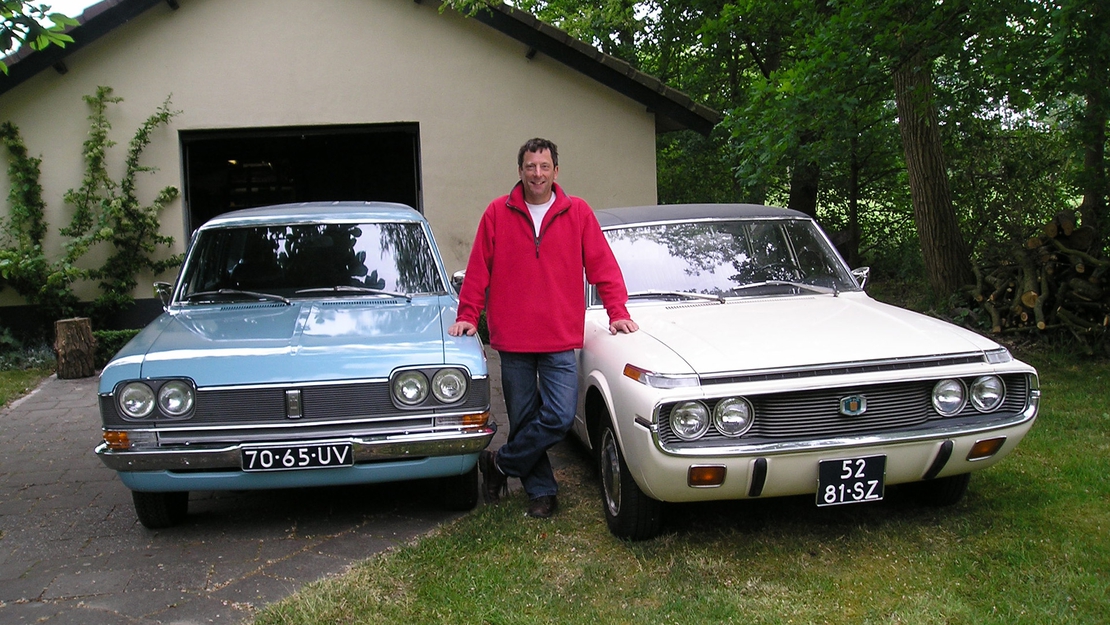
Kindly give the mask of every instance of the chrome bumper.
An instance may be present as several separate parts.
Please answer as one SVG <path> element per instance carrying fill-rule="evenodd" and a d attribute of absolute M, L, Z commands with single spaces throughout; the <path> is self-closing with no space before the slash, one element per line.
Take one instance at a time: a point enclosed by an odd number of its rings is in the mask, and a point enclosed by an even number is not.
<path fill-rule="evenodd" d="M 486 448 L 493 437 L 495 430 L 487 426 L 479 429 L 446 433 L 442 432 L 385 436 L 378 438 L 340 437 L 317 440 L 272 441 L 266 443 L 277 445 L 328 442 L 352 444 L 354 463 L 373 462 L 474 454 Z M 94 451 L 108 468 L 118 471 L 171 471 L 240 470 L 242 466 L 241 453 L 244 443 L 215 447 L 182 447 L 121 450 L 109 449 L 106 443 L 101 443 Z"/>

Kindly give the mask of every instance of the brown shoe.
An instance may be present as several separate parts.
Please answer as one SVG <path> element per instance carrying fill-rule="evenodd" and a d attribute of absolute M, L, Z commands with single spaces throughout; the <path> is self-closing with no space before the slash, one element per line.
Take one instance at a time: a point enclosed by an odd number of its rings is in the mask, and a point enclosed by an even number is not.
<path fill-rule="evenodd" d="M 495 453 L 488 450 L 484 450 L 480 453 L 478 463 L 479 469 L 483 476 L 483 490 L 484 500 L 488 503 L 499 503 L 502 492 L 506 494 L 508 490 L 507 481 L 507 476 L 496 466 Z"/>
<path fill-rule="evenodd" d="M 529 517 L 540 518 L 548 518 L 554 514 L 558 506 L 557 499 L 555 495 L 549 496 L 541 496 L 531 500 L 527 513 Z"/>

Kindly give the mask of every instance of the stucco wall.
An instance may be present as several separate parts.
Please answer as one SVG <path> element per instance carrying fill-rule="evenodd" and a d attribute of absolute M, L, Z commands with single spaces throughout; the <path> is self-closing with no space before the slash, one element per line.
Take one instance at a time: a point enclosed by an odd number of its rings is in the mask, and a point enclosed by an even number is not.
<path fill-rule="evenodd" d="M 516 179 L 516 151 L 522 142 L 537 135 L 550 138 L 560 146 L 560 184 L 597 208 L 656 203 L 654 118 L 645 107 L 544 56 L 526 59 L 526 47 L 477 21 L 408 0 L 319 0 L 309 3 L 286 0 L 181 0 L 178 11 L 161 4 L 66 59 L 68 74 L 45 71 L 0 98 L 0 118 L 18 125 L 31 154 L 42 156 L 42 178 L 51 226 L 47 250 L 57 255 L 63 243 L 56 230 L 69 224 L 71 210 L 60 201 L 66 190 L 80 186 L 83 168 L 81 149 L 88 131 L 88 107 L 82 98 L 104 84 L 125 100 L 108 109 L 116 145 L 109 166 L 118 179 L 127 143 L 141 122 L 172 94 L 172 107 L 183 112 L 155 135 L 143 161 L 159 170 L 141 179 L 140 197 L 147 201 L 164 185 L 184 186 L 178 131 L 248 127 L 415 122 L 419 124 L 424 207 L 450 271 L 463 268 L 480 213 L 492 197 L 507 192 Z M 176 251 L 182 251 L 186 237 L 180 199 L 163 214 L 163 231 L 176 238 Z M 149 298 L 151 276 L 144 276 L 136 295 Z M 6 288 L 0 305 L 20 302 Z M 7 197 L 8 176 L 0 176 L 0 194 Z M 93 285 L 84 285 L 82 296 L 95 296 Z"/>

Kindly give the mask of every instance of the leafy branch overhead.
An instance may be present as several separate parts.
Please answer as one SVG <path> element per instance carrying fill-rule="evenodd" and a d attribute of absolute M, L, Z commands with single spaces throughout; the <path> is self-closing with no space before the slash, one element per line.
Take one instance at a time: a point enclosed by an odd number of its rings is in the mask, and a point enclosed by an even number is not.
<path fill-rule="evenodd" d="M 108 137 L 111 126 L 107 116 L 109 105 L 122 101 L 107 87 L 99 87 L 94 95 L 84 97 L 91 109 L 89 135 L 83 146 L 85 172 L 81 186 L 64 193 L 63 201 L 74 208 L 70 224 L 58 232 L 68 239 L 61 259 L 51 260 L 44 255 L 42 243 L 48 229 L 44 217 L 45 207 L 39 177 L 40 159 L 30 157 L 16 127 L 8 122 L 0 126 L 0 139 L 9 150 L 10 216 L 4 228 L 4 240 L 0 250 L 0 285 L 10 286 L 32 303 L 40 305 L 50 320 L 76 314 L 79 302 L 73 291 L 73 284 L 84 279 L 99 280 L 100 293 L 88 313 L 100 322 L 132 304 L 138 275 L 146 270 L 156 274 L 178 265 L 182 259 L 177 255 L 157 259 L 159 248 L 172 246 L 173 238 L 160 233 L 159 214 L 179 195 L 176 186 L 163 187 L 147 205 L 138 198 L 136 183 L 138 174 L 151 172 L 155 169 L 141 164 L 141 156 L 158 128 L 168 124 L 178 112 L 171 109 L 169 96 L 138 129 L 129 144 L 122 177 L 117 182 L 109 173 L 105 162 L 115 142 Z M 95 246 L 108 245 L 108 257 L 100 267 L 89 269 L 78 264 Z"/>
<path fill-rule="evenodd" d="M 0 5 L 0 55 L 11 53 L 26 44 L 36 51 L 45 49 L 52 45 L 63 47 L 75 40 L 64 32 L 69 27 L 78 25 L 78 21 L 59 12 L 49 12 L 49 6 L 42 4 L 37 5 L 30 2 L 3 0 Z M 0 60 L 0 72 L 8 75 L 8 66 Z M 46 25 L 48 19 L 52 24 Z"/>

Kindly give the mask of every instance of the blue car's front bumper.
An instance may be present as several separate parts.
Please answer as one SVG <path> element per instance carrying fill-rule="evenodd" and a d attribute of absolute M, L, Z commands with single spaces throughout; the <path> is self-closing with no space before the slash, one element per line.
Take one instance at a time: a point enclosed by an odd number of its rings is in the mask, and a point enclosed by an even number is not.
<path fill-rule="evenodd" d="M 407 434 L 368 439 L 356 438 L 342 439 L 352 445 L 354 466 L 260 472 L 243 472 L 241 465 L 241 445 L 200 448 L 168 448 L 113 450 L 102 444 L 95 451 L 106 466 L 119 472 L 121 481 L 133 491 L 162 492 L 200 490 L 248 490 L 386 482 L 460 475 L 472 469 L 480 451 L 488 445 L 495 432 L 493 427 L 488 426 L 464 431 Z"/>

